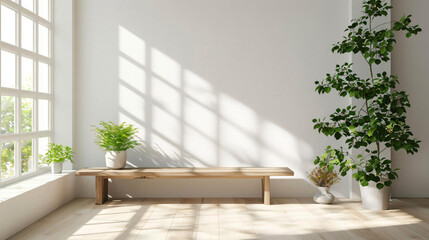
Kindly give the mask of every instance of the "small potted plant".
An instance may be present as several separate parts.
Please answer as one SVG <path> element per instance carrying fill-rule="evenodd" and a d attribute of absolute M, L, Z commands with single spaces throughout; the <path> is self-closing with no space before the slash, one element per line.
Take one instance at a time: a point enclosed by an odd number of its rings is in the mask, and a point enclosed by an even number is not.
<path fill-rule="evenodd" d="M 120 124 L 116 124 L 112 122 L 108 122 L 100 121 L 100 127 L 94 126 L 94 130 L 96 134 L 96 139 L 95 143 L 104 151 L 106 151 L 105 160 L 106 158 L 106 167 L 113 169 L 120 169 L 125 167 L 127 154 L 126 150 L 131 149 L 139 145 L 138 141 L 136 139 L 136 135 L 138 130 L 132 125 L 124 122 Z"/>
<path fill-rule="evenodd" d="M 313 199 L 316 203 L 325 204 L 329 204 L 333 202 L 335 198 L 334 195 L 329 192 L 330 187 L 334 184 L 339 182 L 338 173 L 334 170 L 334 166 L 327 163 L 324 165 L 316 167 L 309 172 L 308 175 L 309 180 L 316 186 L 317 186 L 320 192 L 315 195 Z M 326 159 L 326 155 L 322 155 L 319 159 Z"/>
<path fill-rule="evenodd" d="M 72 160 L 74 153 L 73 149 L 71 147 L 53 143 L 48 144 L 48 151 L 44 154 L 40 155 L 41 160 L 49 165 L 51 165 L 51 168 L 52 174 L 58 174 L 62 173 L 63 163 L 67 160 L 74 164 L 74 161 Z"/>

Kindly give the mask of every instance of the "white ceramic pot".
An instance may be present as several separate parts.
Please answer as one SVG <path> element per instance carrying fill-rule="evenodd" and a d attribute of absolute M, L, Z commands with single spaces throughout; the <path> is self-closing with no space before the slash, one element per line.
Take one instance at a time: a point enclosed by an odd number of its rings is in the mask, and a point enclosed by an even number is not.
<path fill-rule="evenodd" d="M 334 195 L 329 192 L 329 187 L 318 187 L 318 188 L 320 192 L 314 195 L 313 199 L 316 203 L 323 204 L 328 204 L 332 203 L 335 199 Z"/>
<path fill-rule="evenodd" d="M 386 187 L 386 186 L 382 189 L 381 190 L 376 187 L 376 183 L 372 181 L 370 181 L 368 186 L 363 187 L 360 185 L 361 196 L 362 200 L 362 205 L 363 209 L 368 210 L 387 210 L 389 206 L 390 199 L 391 187 Z"/>
<path fill-rule="evenodd" d="M 52 174 L 60 174 L 62 173 L 63 163 L 64 162 L 53 162 L 51 166 L 51 170 Z"/>
<path fill-rule="evenodd" d="M 125 167 L 126 163 L 127 152 L 125 151 L 109 151 L 111 152 L 107 152 L 105 156 L 106 161 L 106 165 L 108 168 L 115 169 L 120 169 Z"/>

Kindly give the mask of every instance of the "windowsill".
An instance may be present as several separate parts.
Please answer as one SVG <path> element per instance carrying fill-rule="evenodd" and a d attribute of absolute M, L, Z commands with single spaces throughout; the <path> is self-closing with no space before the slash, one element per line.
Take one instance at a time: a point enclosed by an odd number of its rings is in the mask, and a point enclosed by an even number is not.
<path fill-rule="evenodd" d="M 24 179 L 21 181 L 4 186 L 0 188 L 0 203 L 25 193 L 49 183 L 66 176 L 70 174 L 74 174 L 75 170 L 63 170 L 63 173 L 59 174 L 53 174 L 50 172 L 44 173 L 30 178 Z"/>

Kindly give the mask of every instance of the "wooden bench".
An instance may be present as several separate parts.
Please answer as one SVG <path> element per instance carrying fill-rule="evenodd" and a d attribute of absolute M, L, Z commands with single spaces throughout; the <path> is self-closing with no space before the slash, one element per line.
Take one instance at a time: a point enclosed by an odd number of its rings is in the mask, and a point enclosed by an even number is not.
<path fill-rule="evenodd" d="M 280 167 L 254 168 L 240 167 L 233 168 L 229 167 L 210 167 L 208 168 L 127 168 L 116 170 L 105 168 L 88 168 L 80 170 L 75 173 L 78 176 L 95 176 L 96 196 L 95 203 L 98 205 L 102 204 L 107 200 L 108 192 L 108 179 L 120 178 L 125 179 L 141 179 L 170 178 L 258 178 L 262 179 L 262 194 L 264 204 L 269 205 L 270 203 L 270 176 L 293 176 L 295 173 L 288 168 Z"/>

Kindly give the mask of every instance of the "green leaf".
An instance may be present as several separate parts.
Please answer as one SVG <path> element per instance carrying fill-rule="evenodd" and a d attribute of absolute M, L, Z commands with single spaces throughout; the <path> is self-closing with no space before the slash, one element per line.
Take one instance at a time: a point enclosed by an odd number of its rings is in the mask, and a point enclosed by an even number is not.
<path fill-rule="evenodd" d="M 326 152 L 322 154 L 321 158 L 322 160 L 327 159 L 328 155 L 328 153 Z"/>
<path fill-rule="evenodd" d="M 348 127 L 350 128 L 349 129 L 351 133 L 356 133 L 357 131 L 356 127 L 352 125 Z"/>
<path fill-rule="evenodd" d="M 342 137 L 342 134 L 338 132 L 337 131 L 334 135 L 335 139 L 338 140 Z"/>
<path fill-rule="evenodd" d="M 324 93 L 329 93 L 331 91 L 331 87 L 326 87 L 324 91 L 326 92 Z"/>
<path fill-rule="evenodd" d="M 376 187 L 379 189 L 382 189 L 384 186 L 385 185 L 381 183 L 377 183 Z"/>
<path fill-rule="evenodd" d="M 314 165 L 317 165 L 320 161 L 319 157 L 318 159 L 317 157 L 314 161 Z"/>
<path fill-rule="evenodd" d="M 367 134 L 368 136 L 372 136 L 376 129 L 377 128 L 373 128 L 369 130 Z"/>

